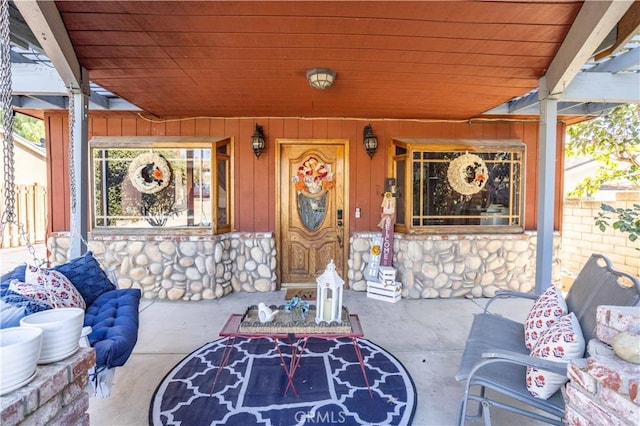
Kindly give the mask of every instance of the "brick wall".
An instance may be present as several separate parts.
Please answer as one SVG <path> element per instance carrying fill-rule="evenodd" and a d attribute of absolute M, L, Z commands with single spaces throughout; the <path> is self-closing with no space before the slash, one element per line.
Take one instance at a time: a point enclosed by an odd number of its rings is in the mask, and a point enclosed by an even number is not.
<path fill-rule="evenodd" d="M 568 370 L 569 381 L 565 390 L 565 414 L 566 424 L 571 426 L 598 425 L 640 425 L 640 365 L 630 363 L 621 359 L 611 351 L 600 350 L 585 360 L 571 361 Z M 640 332 L 640 308 L 617 307 L 613 306 L 599 306 L 597 315 L 596 337 L 603 342 L 609 344 L 614 336 L 620 332 Z"/>
<path fill-rule="evenodd" d="M 66 425 L 89 426 L 89 396 L 85 389 L 88 383 L 88 369 L 95 365 L 95 350 L 90 348 L 81 348 L 73 355 L 58 362 L 38 366 L 35 378 L 28 384 L 1 397 L 0 402 L 1 413 L 0 424 L 4 426 L 11 426 L 19 424 L 30 425 Z"/>
<path fill-rule="evenodd" d="M 635 249 L 640 247 L 640 239 L 632 243 L 628 238 L 628 234 L 624 234 L 610 227 L 603 233 L 595 224 L 595 218 L 600 210 L 601 201 L 588 200 L 566 199 L 564 205 L 562 228 L 562 239 L 561 260 L 563 270 L 577 275 L 592 253 L 598 253 L 606 255 L 617 269 L 640 277 L 640 251 Z M 632 208 L 634 203 L 640 204 L 640 192 L 618 192 L 616 196 L 616 201 L 603 202 L 617 208 Z"/>

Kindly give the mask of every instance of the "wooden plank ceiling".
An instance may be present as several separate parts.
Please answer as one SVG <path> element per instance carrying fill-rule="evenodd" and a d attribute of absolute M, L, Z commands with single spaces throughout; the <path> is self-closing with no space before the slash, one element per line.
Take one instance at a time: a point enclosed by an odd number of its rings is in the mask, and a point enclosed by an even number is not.
<path fill-rule="evenodd" d="M 91 80 L 158 117 L 329 117 L 431 119 L 468 119 L 535 88 L 557 51 L 582 5 L 582 1 L 359 1 L 353 2 L 249 1 L 56 1 L 81 64 L 90 71 Z M 329 66 L 337 71 L 336 84 L 323 91 L 308 87 L 306 69 Z"/>

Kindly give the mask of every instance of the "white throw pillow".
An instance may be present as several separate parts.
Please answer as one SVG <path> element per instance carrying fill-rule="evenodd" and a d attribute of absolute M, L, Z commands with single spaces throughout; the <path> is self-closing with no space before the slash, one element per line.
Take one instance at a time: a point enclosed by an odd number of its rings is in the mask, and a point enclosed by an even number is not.
<path fill-rule="evenodd" d="M 67 307 L 77 307 L 86 310 L 86 304 L 83 297 L 73 284 L 69 280 L 66 276 L 59 272 L 54 270 L 43 268 L 39 268 L 32 266 L 27 266 L 25 273 L 25 282 L 30 285 L 39 287 L 46 292 L 49 298 L 48 303 L 54 307 L 58 308 Z"/>
<path fill-rule="evenodd" d="M 542 333 L 544 332 L 560 318 L 568 313 L 566 302 L 559 289 L 552 285 L 538 298 L 529 312 L 524 323 L 525 339 L 525 345 L 531 351 Z"/>
<path fill-rule="evenodd" d="M 555 361 L 567 361 L 584 357 L 585 341 L 579 322 L 574 314 L 570 313 L 561 318 L 541 335 L 532 351 L 530 356 Z M 546 400 L 559 390 L 562 385 L 568 381 L 566 374 L 562 375 L 531 367 L 527 367 L 526 384 L 529 391 L 534 397 Z"/>

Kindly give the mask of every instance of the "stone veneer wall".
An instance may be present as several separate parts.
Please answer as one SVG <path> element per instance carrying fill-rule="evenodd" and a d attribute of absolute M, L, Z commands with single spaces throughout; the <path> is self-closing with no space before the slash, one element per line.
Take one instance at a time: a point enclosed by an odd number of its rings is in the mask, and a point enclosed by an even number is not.
<path fill-rule="evenodd" d="M 43 365 L 38 365 L 35 377 L 29 384 L 0 397 L 0 424 L 4 426 L 22 425 L 63 425 L 90 426 L 89 409 L 89 395 L 85 390 L 89 379 L 88 370 L 95 365 L 95 350 L 91 348 L 82 348 L 73 355 L 63 360 L 54 363 Z"/>
<path fill-rule="evenodd" d="M 147 235 L 113 236 L 94 235 L 88 242 L 88 248 L 105 269 L 114 268 L 120 288 L 137 288 L 142 290 L 144 299 L 162 299 L 195 301 L 205 299 L 217 299 L 232 292 L 268 292 L 276 289 L 276 255 L 275 242 L 272 233 L 231 233 L 222 235 L 202 236 L 151 236 Z M 59 233 L 50 237 L 47 244 L 50 252 L 49 262 L 52 266 L 67 262 L 70 239 L 68 233 Z"/>
<path fill-rule="evenodd" d="M 596 351 L 585 360 L 572 361 L 568 368 L 569 381 L 564 391 L 565 405 L 565 423 L 570 426 L 587 425 L 640 425 L 640 365 L 630 363 L 621 359 L 612 351 L 606 348 Z M 640 307 L 599 306 L 597 312 L 596 337 L 591 343 L 599 341 L 610 344 L 614 336 L 621 332 L 640 333 Z"/>
<path fill-rule="evenodd" d="M 272 233 L 232 233 L 216 236 L 94 236 L 89 242 L 89 248 L 105 269 L 114 267 L 120 288 L 140 288 L 145 299 L 160 299 L 193 301 L 220 298 L 232 292 L 267 292 L 276 290 L 277 271 L 275 241 Z M 395 234 L 393 266 L 398 269 L 398 279 L 403 285 L 402 296 L 408 298 L 491 297 L 499 288 L 528 292 L 534 287 L 536 234 L 528 232 L 520 234 L 437 235 L 411 235 Z M 364 271 L 370 256 L 371 238 L 378 233 L 354 233 L 350 240 L 350 255 L 348 263 L 348 280 L 350 288 L 356 291 L 366 291 Z M 58 265 L 68 260 L 69 238 L 68 233 L 59 233 L 49 237 L 50 265 Z M 559 261 L 555 261 L 553 275 L 554 283 L 560 279 Z M 554 240 L 554 259 L 558 259 L 560 240 L 558 236 Z"/>
<path fill-rule="evenodd" d="M 398 274 L 398 280 L 403 284 L 402 297 L 411 298 L 490 297 L 499 289 L 507 289 L 525 292 L 531 291 L 535 285 L 536 233 L 526 232 L 521 234 L 434 235 L 414 235 L 394 234 L 393 264 Z M 366 291 L 366 282 L 364 278 L 364 271 L 369 260 L 372 237 L 379 233 L 356 233 L 351 238 L 351 249 L 348 276 L 351 288 L 358 291 Z M 560 250 L 560 239 L 557 234 L 554 238 L 554 262 L 553 279 L 554 283 L 560 280 L 559 256 Z"/>

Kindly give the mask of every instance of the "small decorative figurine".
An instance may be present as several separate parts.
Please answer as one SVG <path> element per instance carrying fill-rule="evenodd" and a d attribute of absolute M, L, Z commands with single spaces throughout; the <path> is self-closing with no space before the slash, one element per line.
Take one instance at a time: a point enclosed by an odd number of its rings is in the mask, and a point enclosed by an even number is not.
<path fill-rule="evenodd" d="M 273 321 L 275 315 L 280 311 L 276 310 L 274 311 L 265 305 L 264 303 L 260 302 L 258 305 L 258 316 L 261 323 L 267 323 Z"/>

